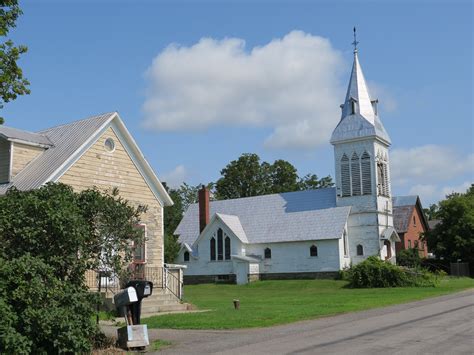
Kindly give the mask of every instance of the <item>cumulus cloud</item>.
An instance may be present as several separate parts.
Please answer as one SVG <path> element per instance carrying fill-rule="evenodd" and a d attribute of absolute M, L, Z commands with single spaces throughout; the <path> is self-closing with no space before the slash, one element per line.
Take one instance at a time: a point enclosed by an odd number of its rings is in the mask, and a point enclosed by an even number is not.
<path fill-rule="evenodd" d="M 184 181 L 188 174 L 186 168 L 182 165 L 178 165 L 172 170 L 166 173 L 161 175 L 160 178 L 161 181 L 166 182 L 167 185 L 172 188 L 176 188 L 180 186 Z"/>
<path fill-rule="evenodd" d="M 453 184 L 452 181 L 462 179 L 472 179 L 474 172 L 474 154 L 463 155 L 454 149 L 450 147 L 438 145 L 424 145 L 426 146 L 415 147 L 407 149 L 396 149 L 392 151 L 390 160 L 392 183 L 395 187 L 404 187 L 409 189 L 409 194 L 416 194 L 420 196 L 424 204 L 430 204 L 445 198 L 445 196 L 454 192 L 465 192 L 473 181 L 465 181 L 460 184 Z"/>
<path fill-rule="evenodd" d="M 464 156 L 451 147 L 436 145 L 427 145 L 423 146 L 405 149 L 396 149 L 391 152 L 391 171 L 392 181 L 399 184 L 406 184 L 414 181 L 437 182 L 445 181 L 465 173 L 474 172 L 474 154 Z"/>
<path fill-rule="evenodd" d="M 334 49 L 328 39 L 298 31 L 293 31 L 281 38 L 275 39 L 265 45 L 247 49 L 244 39 L 233 38 L 219 40 L 204 38 L 192 46 L 170 45 L 155 57 L 146 74 L 148 85 L 147 97 L 142 109 L 145 115 L 144 126 L 157 131 L 179 131 L 202 130 L 214 126 L 243 126 L 270 127 L 274 131 L 266 138 L 265 145 L 271 147 L 313 147 L 320 144 L 328 144 L 329 138 L 340 117 L 339 105 L 345 96 L 341 76 L 345 66 L 340 52 Z"/>

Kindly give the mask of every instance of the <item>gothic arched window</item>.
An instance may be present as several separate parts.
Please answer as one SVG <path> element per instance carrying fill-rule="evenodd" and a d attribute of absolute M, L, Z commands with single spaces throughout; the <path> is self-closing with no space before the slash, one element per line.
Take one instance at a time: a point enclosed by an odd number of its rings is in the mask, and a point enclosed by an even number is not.
<path fill-rule="evenodd" d="M 210 259 L 211 261 L 215 261 L 216 259 L 216 241 L 214 237 L 213 236 L 210 240 Z"/>
<path fill-rule="evenodd" d="M 350 176 L 349 160 L 345 153 L 342 157 L 341 160 L 341 179 L 342 195 L 343 197 L 351 195 Z"/>
<path fill-rule="evenodd" d="M 183 255 L 184 261 L 187 262 L 190 260 L 190 255 L 188 251 L 185 251 Z"/>
<path fill-rule="evenodd" d="M 363 195 L 369 195 L 373 192 L 371 192 L 372 187 L 371 180 L 371 166 L 370 157 L 368 153 L 364 152 L 361 157 L 361 164 L 362 186 L 362 191 Z"/>
<path fill-rule="evenodd" d="M 219 228 L 217 232 L 217 260 L 223 260 L 223 232 L 221 228 Z"/>
<path fill-rule="evenodd" d="M 358 155 L 354 152 L 351 158 L 351 167 L 352 189 L 352 195 L 354 196 L 361 195 L 361 181 L 360 168 L 360 164 Z"/>
<path fill-rule="evenodd" d="M 225 260 L 230 260 L 231 258 L 231 241 L 229 237 L 227 236 L 226 235 L 225 242 Z"/>
<path fill-rule="evenodd" d="M 310 248 L 310 256 L 313 257 L 317 257 L 318 255 L 318 250 L 317 246 L 313 245 Z"/>
<path fill-rule="evenodd" d="M 264 258 L 267 259 L 271 259 L 271 250 L 270 248 L 266 248 L 264 251 Z"/>
<path fill-rule="evenodd" d="M 358 246 L 357 244 L 357 255 L 360 256 L 364 255 L 363 248 L 363 246 L 359 244 Z"/>
<path fill-rule="evenodd" d="M 388 171 L 387 164 L 385 161 L 379 160 L 377 163 L 377 176 L 378 180 L 377 182 L 378 190 L 378 194 L 384 196 L 389 196 L 390 194 L 389 188 Z"/>

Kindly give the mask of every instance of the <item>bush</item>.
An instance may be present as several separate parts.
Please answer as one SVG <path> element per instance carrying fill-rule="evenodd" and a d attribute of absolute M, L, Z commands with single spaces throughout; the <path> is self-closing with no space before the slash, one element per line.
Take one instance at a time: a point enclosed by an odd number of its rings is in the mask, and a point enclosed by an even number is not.
<path fill-rule="evenodd" d="M 421 259 L 419 255 L 419 251 L 415 248 L 408 248 L 410 249 L 405 249 L 398 252 L 396 257 L 397 263 L 399 266 L 413 267 L 411 268 L 420 266 L 421 262 Z"/>
<path fill-rule="evenodd" d="M 423 269 L 419 268 L 411 269 L 403 268 L 381 260 L 376 256 L 371 256 L 364 261 L 353 267 L 345 272 L 343 278 L 349 281 L 349 287 L 358 288 L 372 288 L 395 287 L 417 286 L 424 287 L 436 286 L 438 279 L 435 275 Z"/>
<path fill-rule="evenodd" d="M 58 279 L 55 274 L 54 269 L 46 264 L 39 258 L 26 255 L 19 258 L 11 260 L 0 259 L 0 313 L 2 317 L 0 324 L 0 353 L 19 354 L 42 353 L 87 353 L 91 351 L 91 344 L 99 330 L 92 320 L 94 312 L 95 296 L 82 287 Z"/>

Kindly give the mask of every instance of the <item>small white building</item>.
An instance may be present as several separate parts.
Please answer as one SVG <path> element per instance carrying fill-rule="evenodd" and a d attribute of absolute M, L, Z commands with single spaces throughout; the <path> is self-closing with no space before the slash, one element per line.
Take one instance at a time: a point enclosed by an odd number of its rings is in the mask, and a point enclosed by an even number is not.
<path fill-rule="evenodd" d="M 394 227 L 390 183 L 389 154 L 390 139 L 377 114 L 377 100 L 371 99 L 358 59 L 357 49 L 355 49 L 353 67 L 340 121 L 333 133 L 330 142 L 334 146 L 335 166 L 335 188 L 302 191 L 209 202 L 209 192 L 205 189 L 200 191 L 198 204 L 191 205 L 186 212 L 175 233 L 183 244 L 176 262 L 186 264 L 185 283 L 228 281 L 241 284 L 258 279 L 315 278 L 333 276 L 343 269 L 372 255 L 377 255 L 386 260 L 395 261 L 395 242 L 400 241 Z"/>

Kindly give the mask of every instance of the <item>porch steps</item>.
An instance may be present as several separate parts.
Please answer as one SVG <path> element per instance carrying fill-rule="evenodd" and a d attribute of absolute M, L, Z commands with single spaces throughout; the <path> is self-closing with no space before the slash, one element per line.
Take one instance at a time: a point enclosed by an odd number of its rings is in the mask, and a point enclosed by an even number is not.
<path fill-rule="evenodd" d="M 167 293 L 155 293 L 150 296 L 144 299 L 143 298 L 141 312 L 143 317 L 151 316 L 157 313 L 166 312 L 180 312 L 185 311 L 189 309 L 189 305 L 185 303 L 181 303 L 174 295 Z"/>

